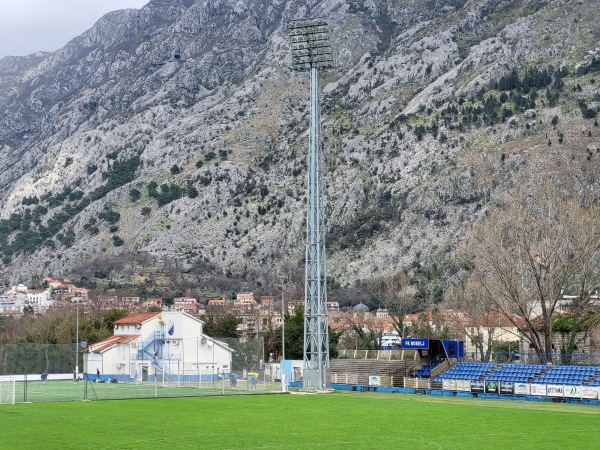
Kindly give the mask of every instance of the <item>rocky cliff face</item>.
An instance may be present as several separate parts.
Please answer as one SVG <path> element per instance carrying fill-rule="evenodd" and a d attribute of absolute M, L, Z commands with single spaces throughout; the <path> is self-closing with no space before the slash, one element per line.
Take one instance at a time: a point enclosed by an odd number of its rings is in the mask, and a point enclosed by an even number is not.
<path fill-rule="evenodd" d="M 597 178 L 600 143 L 598 121 L 600 70 L 600 13 L 594 0 L 450 0 L 325 0 L 311 3 L 300 0 L 262 2 L 251 0 L 154 0 L 142 9 L 112 12 L 57 53 L 0 59 L 0 268 L 6 280 L 65 274 L 101 259 L 115 262 L 106 269 L 119 278 L 136 253 L 173 263 L 183 271 L 220 273 L 235 278 L 264 282 L 285 267 L 296 266 L 304 254 L 304 204 L 308 111 L 308 75 L 292 72 L 287 27 L 290 20 L 311 15 L 328 19 L 337 68 L 322 74 L 330 275 L 344 286 L 377 275 L 427 266 L 439 278 L 453 273 L 451 253 L 468 227 L 484 212 L 487 204 L 547 177 L 569 181 L 572 189 L 598 192 Z"/>

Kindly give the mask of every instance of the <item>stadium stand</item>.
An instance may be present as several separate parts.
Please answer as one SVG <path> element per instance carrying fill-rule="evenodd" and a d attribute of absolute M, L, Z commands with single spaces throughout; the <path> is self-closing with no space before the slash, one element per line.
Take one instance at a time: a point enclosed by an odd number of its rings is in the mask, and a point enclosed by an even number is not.
<path fill-rule="evenodd" d="M 600 376 L 597 377 L 590 381 L 588 385 L 591 386 L 600 386 Z"/>
<path fill-rule="evenodd" d="M 554 366 L 546 372 L 537 377 L 533 381 L 534 383 L 543 384 L 581 385 L 587 384 L 592 382 L 594 378 L 600 374 L 600 367 L 594 366 Z"/>
<path fill-rule="evenodd" d="M 419 362 L 411 360 L 390 361 L 382 360 L 364 360 L 342 359 L 333 359 L 330 361 L 331 381 L 337 383 L 344 383 L 338 380 L 346 379 L 346 374 L 353 375 L 348 379 L 356 379 L 356 384 L 363 385 L 369 385 L 368 378 L 373 375 L 392 378 L 394 385 L 408 375 L 409 371 Z"/>
<path fill-rule="evenodd" d="M 438 366 L 446 360 L 445 358 L 436 358 L 431 361 L 419 369 L 415 371 L 415 376 L 418 378 L 430 378 L 431 372 L 434 368 Z"/>
<path fill-rule="evenodd" d="M 529 382 L 534 378 L 542 373 L 547 367 L 543 365 L 519 364 L 503 364 L 500 368 L 489 375 L 484 379 L 487 381 L 491 381 L 522 382 Z"/>
<path fill-rule="evenodd" d="M 445 379 L 468 380 L 478 380 L 486 376 L 497 368 L 499 364 L 493 363 L 469 363 L 461 362 L 451 368 L 433 380 L 436 382 L 440 382 Z"/>
<path fill-rule="evenodd" d="M 557 366 L 549 368 L 545 365 L 523 364 L 506 364 L 500 365 L 493 363 L 469 363 L 461 362 L 432 380 L 439 383 L 445 379 L 470 380 L 501 381 L 519 383 L 553 384 L 562 385 L 579 385 L 600 386 L 600 366 Z"/>

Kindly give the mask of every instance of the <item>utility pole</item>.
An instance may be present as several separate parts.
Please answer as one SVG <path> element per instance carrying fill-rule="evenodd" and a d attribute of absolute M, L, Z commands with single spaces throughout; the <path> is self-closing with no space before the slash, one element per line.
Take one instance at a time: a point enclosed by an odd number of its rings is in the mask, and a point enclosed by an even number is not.
<path fill-rule="evenodd" d="M 282 318 L 281 324 L 282 346 L 282 353 L 280 366 L 281 368 L 280 372 L 281 386 L 282 392 L 286 392 L 286 385 L 287 373 L 284 368 L 285 360 L 285 303 L 284 298 L 285 282 L 285 278 L 282 274 L 279 277 L 281 281 L 281 320 Z"/>
<path fill-rule="evenodd" d="M 76 305 L 76 351 L 75 372 L 75 377 L 74 381 L 76 382 L 78 377 L 79 369 L 78 363 L 79 348 L 80 345 L 79 340 L 79 300 L 78 298 Z"/>
<path fill-rule="evenodd" d="M 281 361 L 285 360 L 285 311 L 284 294 L 285 284 L 284 280 L 284 276 L 280 275 L 279 277 L 281 281 L 281 291 L 282 289 L 281 298 L 281 309 L 282 325 L 281 330 L 282 328 L 282 352 Z"/>

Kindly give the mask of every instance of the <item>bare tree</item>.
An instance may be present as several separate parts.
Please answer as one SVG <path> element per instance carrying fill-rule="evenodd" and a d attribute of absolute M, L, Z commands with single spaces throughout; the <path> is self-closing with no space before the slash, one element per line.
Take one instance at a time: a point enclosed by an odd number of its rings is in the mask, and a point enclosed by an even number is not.
<path fill-rule="evenodd" d="M 388 313 L 392 320 L 394 328 L 400 337 L 405 337 L 408 327 L 404 325 L 404 320 L 406 315 L 413 312 L 416 306 L 416 302 L 414 296 L 414 290 L 410 284 L 408 276 L 401 272 L 396 274 L 378 278 L 372 279 L 365 285 L 367 289 L 379 303 L 387 309 Z"/>
<path fill-rule="evenodd" d="M 570 342 L 575 342 L 579 322 L 590 305 L 591 295 L 600 280 L 600 208 L 597 204 L 560 196 L 552 186 L 544 186 L 525 195 L 515 195 L 512 200 L 488 211 L 487 215 L 473 230 L 471 244 L 467 256 L 473 266 L 473 281 L 479 284 L 487 297 L 519 328 L 525 339 L 544 360 L 552 362 L 553 322 L 565 293 L 574 293 L 576 297 L 571 306 L 575 323 Z M 523 323 L 517 324 L 515 315 L 523 319 Z"/>
<path fill-rule="evenodd" d="M 454 328 L 463 330 L 466 337 L 476 349 L 475 354 L 482 360 L 484 360 L 484 355 L 488 355 L 494 342 L 495 326 L 482 319 L 488 315 L 495 308 L 494 304 L 480 284 L 470 278 L 451 287 L 445 294 L 445 305 L 450 308 L 448 316 Z"/>

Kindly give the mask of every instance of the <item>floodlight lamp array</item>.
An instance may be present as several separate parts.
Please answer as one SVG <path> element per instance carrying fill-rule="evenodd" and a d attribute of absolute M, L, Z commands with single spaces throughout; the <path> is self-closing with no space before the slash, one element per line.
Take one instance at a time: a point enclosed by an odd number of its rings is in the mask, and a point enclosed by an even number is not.
<path fill-rule="evenodd" d="M 327 23 L 321 19 L 301 19 L 292 22 L 289 26 L 289 32 L 292 50 L 292 67 L 296 70 L 304 71 L 313 68 L 329 68 L 333 67 L 333 61 L 331 49 L 329 42 L 329 32 Z"/>

